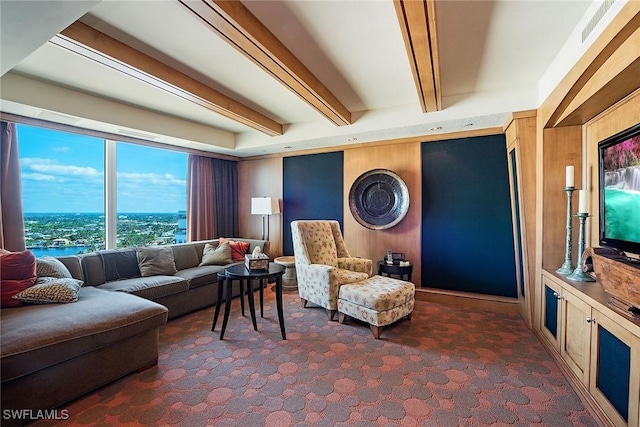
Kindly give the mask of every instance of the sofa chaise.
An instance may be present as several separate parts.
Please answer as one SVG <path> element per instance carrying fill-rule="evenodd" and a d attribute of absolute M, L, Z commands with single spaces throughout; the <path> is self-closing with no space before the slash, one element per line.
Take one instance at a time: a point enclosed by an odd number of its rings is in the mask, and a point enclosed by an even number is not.
<path fill-rule="evenodd" d="M 219 244 L 216 240 L 169 245 L 175 266 L 175 274 L 142 276 L 138 264 L 133 264 L 137 249 L 106 250 L 84 255 L 59 257 L 71 276 L 84 282 L 78 293 L 78 300 L 72 303 L 27 305 L 11 308 L 3 308 L 0 312 L 1 351 L 0 360 L 2 407 L 3 416 L 15 410 L 26 415 L 54 409 L 97 388 L 135 371 L 142 371 L 157 364 L 159 348 L 159 328 L 171 318 L 215 304 L 217 296 L 217 273 L 230 264 L 200 266 L 205 246 Z M 269 242 L 264 240 L 230 239 L 248 242 L 250 251 L 259 246 L 268 254 Z M 3 418 L 3 425 L 18 424 L 30 420 L 15 418 Z M 233 297 L 240 292 L 235 288 Z"/>

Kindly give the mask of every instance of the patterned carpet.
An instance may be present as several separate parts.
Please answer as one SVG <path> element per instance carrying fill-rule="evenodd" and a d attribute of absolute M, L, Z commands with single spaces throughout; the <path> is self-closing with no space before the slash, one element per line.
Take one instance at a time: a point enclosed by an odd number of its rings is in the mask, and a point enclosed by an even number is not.
<path fill-rule="evenodd" d="M 380 340 L 375 340 L 366 325 L 350 320 L 342 324 L 328 319 L 323 309 L 301 307 L 297 293 L 285 293 L 284 301 L 287 341 L 281 340 L 273 291 L 265 291 L 265 318 L 258 317 L 258 333 L 252 329 L 250 316 L 241 317 L 238 299 L 234 301 L 224 341 L 219 340 L 220 325 L 211 333 L 213 307 L 173 320 L 160 330 L 161 355 L 158 366 L 115 382 L 67 406 L 70 418 L 56 425 L 259 426 L 519 426 L 598 426 L 542 346 L 518 316 L 465 309 L 421 301 L 417 302 L 411 321 L 404 320 L 383 330 Z M 54 425 L 43 420 L 33 425 Z"/>

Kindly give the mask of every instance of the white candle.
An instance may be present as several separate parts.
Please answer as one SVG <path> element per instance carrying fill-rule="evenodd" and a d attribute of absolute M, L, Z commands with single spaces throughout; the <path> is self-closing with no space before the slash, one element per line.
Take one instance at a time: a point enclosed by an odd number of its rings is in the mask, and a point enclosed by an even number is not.
<path fill-rule="evenodd" d="M 574 187 L 574 166 L 570 165 L 572 166 L 566 166 L 566 187 Z"/>
<path fill-rule="evenodd" d="M 578 213 L 588 213 L 587 200 L 587 194 L 586 190 L 579 190 L 579 206 Z"/>

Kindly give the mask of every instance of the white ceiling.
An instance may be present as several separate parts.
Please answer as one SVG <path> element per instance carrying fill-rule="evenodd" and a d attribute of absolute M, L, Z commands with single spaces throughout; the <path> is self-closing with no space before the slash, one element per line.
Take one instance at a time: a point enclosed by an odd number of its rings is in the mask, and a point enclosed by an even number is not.
<path fill-rule="evenodd" d="M 441 85 L 442 111 L 422 113 L 393 0 L 318 1 L 314 0 L 273 1 L 242 1 L 248 10 L 260 20 L 352 114 L 353 124 L 338 127 L 210 30 L 181 4 L 175 0 L 27 1 L 0 0 L 2 41 L 0 90 L 2 111 L 203 150 L 242 157 L 292 150 L 349 144 L 380 140 L 503 126 L 510 113 L 539 107 L 539 82 L 593 2 L 589 1 L 546 1 L 540 0 L 474 1 L 440 0 L 435 3 Z M 101 64 L 46 41 L 77 19 L 205 84 L 285 126 L 283 136 L 269 136 L 265 134 Z"/>

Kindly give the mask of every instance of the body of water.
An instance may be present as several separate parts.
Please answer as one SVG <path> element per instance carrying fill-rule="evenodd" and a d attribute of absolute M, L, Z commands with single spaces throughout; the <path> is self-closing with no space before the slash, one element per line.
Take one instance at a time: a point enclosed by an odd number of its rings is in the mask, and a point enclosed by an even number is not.
<path fill-rule="evenodd" d="M 60 247 L 56 248 L 34 248 L 28 249 L 35 255 L 36 259 L 44 256 L 50 256 L 54 257 L 70 255 L 78 255 L 76 254 L 92 251 L 91 248 L 83 247 Z"/>

